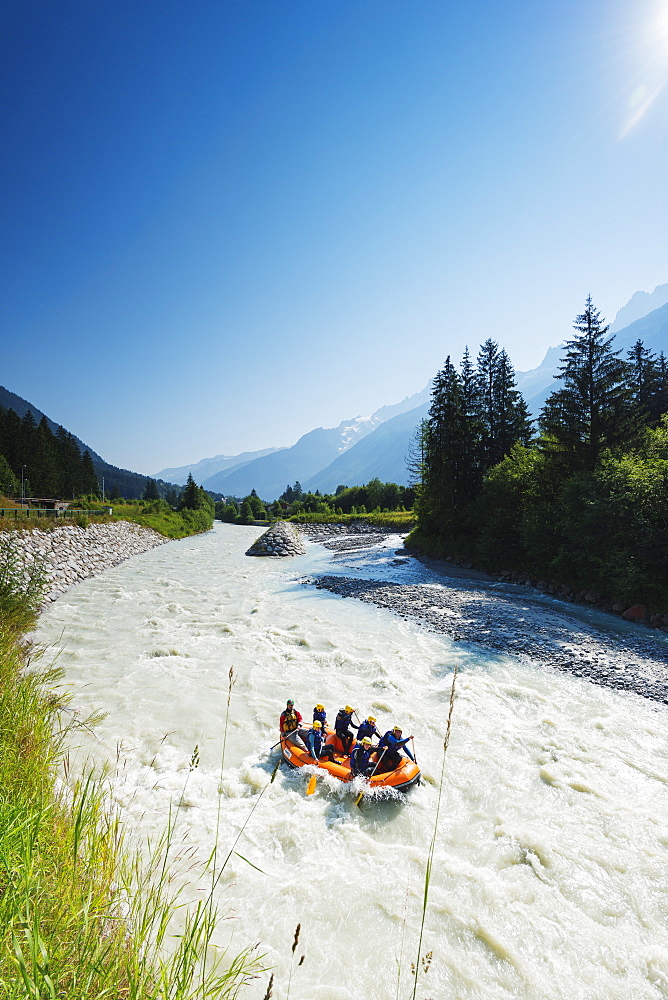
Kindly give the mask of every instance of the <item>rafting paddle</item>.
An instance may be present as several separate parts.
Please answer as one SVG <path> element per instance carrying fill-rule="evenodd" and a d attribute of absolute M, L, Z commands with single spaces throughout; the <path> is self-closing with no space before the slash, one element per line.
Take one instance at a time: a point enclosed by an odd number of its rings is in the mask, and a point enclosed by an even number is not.
<path fill-rule="evenodd" d="M 310 795 L 314 793 L 316 786 L 316 779 L 317 781 L 316 775 L 312 775 L 309 780 L 306 791 L 306 795 Z"/>
<path fill-rule="evenodd" d="M 290 732 L 282 735 L 281 739 L 288 738 L 298 732 L 299 726 L 296 729 Z M 281 741 L 282 740 L 278 739 L 280 740 L 271 747 L 270 746 L 270 751 L 274 749 L 280 745 Z"/>

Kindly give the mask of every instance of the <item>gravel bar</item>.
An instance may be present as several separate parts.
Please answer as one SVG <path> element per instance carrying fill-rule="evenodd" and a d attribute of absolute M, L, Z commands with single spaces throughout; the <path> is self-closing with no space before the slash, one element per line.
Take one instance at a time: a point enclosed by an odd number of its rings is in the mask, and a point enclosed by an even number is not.
<path fill-rule="evenodd" d="M 546 666 L 565 671 L 603 686 L 630 692 L 668 704 L 668 642 L 661 634 L 614 620 L 614 634 L 580 618 L 569 610 L 554 607 L 520 594 L 514 595 L 469 587 L 463 579 L 457 587 L 440 584 L 405 584 L 332 575 L 324 575 L 304 582 L 346 598 L 354 598 L 391 611 L 405 619 L 413 619 L 430 630 L 450 636 L 453 640 L 473 643 L 496 651 L 530 659 Z"/>

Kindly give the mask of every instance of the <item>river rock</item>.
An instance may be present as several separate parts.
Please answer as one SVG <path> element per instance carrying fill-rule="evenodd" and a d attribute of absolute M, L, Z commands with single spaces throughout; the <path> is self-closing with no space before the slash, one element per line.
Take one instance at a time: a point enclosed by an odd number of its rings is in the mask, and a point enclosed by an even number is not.
<path fill-rule="evenodd" d="M 641 604 L 636 604 L 624 611 L 622 615 L 622 618 L 629 621 L 637 621 L 644 622 L 647 618 L 647 608 Z"/>
<path fill-rule="evenodd" d="M 306 554 L 306 549 L 300 536 L 293 524 L 283 521 L 278 521 L 262 534 L 246 552 L 246 556 L 270 556 L 274 557 L 285 556 L 296 556 Z"/>

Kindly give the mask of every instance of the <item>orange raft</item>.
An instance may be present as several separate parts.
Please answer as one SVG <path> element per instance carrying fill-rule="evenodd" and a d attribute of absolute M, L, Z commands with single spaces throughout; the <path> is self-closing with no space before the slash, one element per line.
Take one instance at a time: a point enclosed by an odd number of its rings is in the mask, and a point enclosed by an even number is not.
<path fill-rule="evenodd" d="M 349 758 L 344 752 L 342 743 L 334 733 L 328 729 L 325 745 L 335 748 L 331 758 L 325 757 L 317 761 L 311 756 L 307 748 L 307 739 L 308 729 L 302 728 L 295 734 L 288 736 L 282 736 L 280 741 L 283 758 L 290 767 L 299 768 L 309 765 L 318 767 L 345 783 L 353 780 Z M 372 754 L 370 761 L 375 766 L 378 762 L 378 769 L 367 780 L 370 788 L 390 788 L 403 792 L 420 782 L 421 773 L 416 763 L 404 755 L 396 768 L 383 770 L 384 760 L 377 761 L 382 752 Z M 299 736 L 302 746 L 296 741 Z"/>

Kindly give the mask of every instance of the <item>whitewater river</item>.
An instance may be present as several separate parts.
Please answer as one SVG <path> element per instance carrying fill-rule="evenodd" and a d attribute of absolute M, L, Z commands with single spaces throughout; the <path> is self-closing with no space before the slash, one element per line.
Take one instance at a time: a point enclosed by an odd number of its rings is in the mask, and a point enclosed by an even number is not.
<path fill-rule="evenodd" d="M 133 836 L 154 835 L 164 828 L 171 803 L 177 805 L 176 839 L 194 874 L 211 851 L 220 809 L 220 849 L 226 853 L 274 769 L 278 716 L 289 696 L 308 717 L 316 701 L 325 703 L 330 719 L 345 702 L 376 715 L 381 731 L 396 722 L 413 735 L 426 782 L 400 802 L 367 803 L 356 809 L 351 792 L 320 782 L 315 794 L 306 798 L 304 774 L 280 772 L 261 799 L 236 849 L 252 866 L 234 854 L 219 884 L 218 898 L 225 916 L 217 941 L 236 950 L 259 941 L 276 975 L 274 999 L 285 1000 L 294 926 L 302 923 L 290 996 L 295 1000 L 408 1000 L 412 990 L 410 963 L 415 960 L 427 853 L 432 834 L 453 664 L 459 672 L 423 946 L 433 959 L 419 980 L 419 999 L 642 1000 L 668 996 L 668 736 L 665 707 L 424 631 L 386 611 L 300 584 L 302 575 L 352 571 L 350 562 L 312 543 L 301 559 L 250 559 L 243 554 L 260 529 L 220 525 L 208 534 L 159 547 L 75 588 L 59 599 L 42 617 L 37 639 L 56 648 L 78 711 L 108 713 L 90 736 L 82 734 L 80 753 L 111 764 L 113 795 Z M 412 580 L 428 572 L 423 567 L 388 567 L 396 538 L 363 569 L 384 578 Z M 222 737 L 230 666 L 235 671 L 226 754 L 221 778 Z M 268 975 L 244 992 L 250 1000 L 264 997 Z M 194 747 L 199 747 L 199 767 L 189 770 Z"/>

